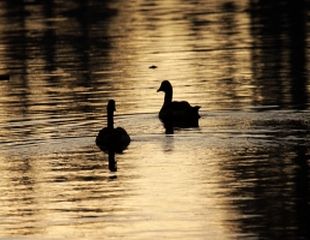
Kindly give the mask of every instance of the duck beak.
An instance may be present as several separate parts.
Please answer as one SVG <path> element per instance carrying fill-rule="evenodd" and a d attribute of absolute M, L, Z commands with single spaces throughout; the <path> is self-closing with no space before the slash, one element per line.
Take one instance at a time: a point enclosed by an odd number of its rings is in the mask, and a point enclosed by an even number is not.
<path fill-rule="evenodd" d="M 158 92 L 162 91 L 162 90 L 161 86 L 157 91 Z"/>

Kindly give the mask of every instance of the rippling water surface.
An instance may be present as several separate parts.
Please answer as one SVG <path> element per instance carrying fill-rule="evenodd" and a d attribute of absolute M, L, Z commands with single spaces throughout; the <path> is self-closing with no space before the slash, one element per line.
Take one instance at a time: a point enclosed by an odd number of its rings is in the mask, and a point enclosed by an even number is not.
<path fill-rule="evenodd" d="M 255 1 L 198 0 L 114 1 L 25 1 L 7 1 L 0 2 L 0 74 L 10 74 L 10 80 L 1 80 L 0 91 L 0 239 L 249 239 L 309 239 L 310 204 L 309 170 L 310 103 L 308 35 L 306 0 L 294 4 L 283 1 L 259 4 Z M 163 94 L 156 93 L 161 81 L 169 79 L 174 87 L 174 99 L 187 100 L 193 105 L 201 105 L 200 128 L 180 129 L 167 135 L 157 115 L 163 101 Z M 100 151 L 95 144 L 96 133 L 106 124 L 106 104 L 110 98 L 115 98 L 117 105 L 115 124 L 126 128 L 133 141 L 123 154 L 116 155 L 117 171 L 110 171 L 108 167 L 108 155 Z"/>

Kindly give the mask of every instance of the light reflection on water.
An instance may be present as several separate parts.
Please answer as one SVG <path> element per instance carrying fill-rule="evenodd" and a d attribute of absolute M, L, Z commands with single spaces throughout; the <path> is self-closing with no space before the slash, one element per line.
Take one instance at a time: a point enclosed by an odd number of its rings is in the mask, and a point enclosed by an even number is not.
<path fill-rule="evenodd" d="M 11 74 L 10 81 L 1 81 L 0 92 L 0 167 L 2 175 L 0 183 L 0 236 L 9 239 L 102 239 L 148 239 L 152 238 L 185 239 L 234 239 L 238 238 L 257 239 L 306 239 L 309 235 L 309 104 L 308 99 L 306 33 L 297 30 L 292 38 L 291 21 L 301 21 L 289 13 L 284 2 L 276 17 L 285 19 L 285 23 L 277 22 L 268 10 L 275 6 L 271 3 L 261 6 L 252 1 L 178 1 L 156 1 L 152 4 L 142 1 L 131 1 L 127 3 L 98 3 L 94 1 L 61 1 L 29 2 L 25 4 L 2 1 L 0 9 L 0 21 L 4 23 L 0 28 L 0 70 Z M 200 127 L 195 129 L 177 130 L 174 135 L 167 135 L 156 115 L 164 97 L 156 91 L 163 79 L 169 79 L 173 84 L 176 99 L 185 99 L 194 105 L 201 105 Z M 94 142 L 97 133 L 105 124 L 105 105 L 109 98 L 115 98 L 117 104 L 116 125 L 125 127 L 133 140 L 124 154 L 116 155 L 118 171 L 110 172 L 108 168 L 108 156 L 98 150 Z M 151 64 L 158 65 L 157 69 L 148 69 Z"/>

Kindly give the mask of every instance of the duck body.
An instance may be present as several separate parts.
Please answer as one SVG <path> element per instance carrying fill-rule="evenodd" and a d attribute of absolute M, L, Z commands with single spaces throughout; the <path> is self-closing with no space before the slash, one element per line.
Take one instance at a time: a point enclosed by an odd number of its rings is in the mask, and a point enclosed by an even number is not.
<path fill-rule="evenodd" d="M 163 122 L 165 126 L 172 127 L 182 127 L 180 128 L 199 127 L 199 120 L 200 116 L 198 112 L 200 107 L 201 106 L 191 106 L 188 102 L 184 101 L 172 101 L 173 90 L 171 85 L 169 81 L 166 80 L 161 83 L 161 85 L 158 91 L 163 91 L 165 94 L 164 102 L 159 112 L 159 119 Z"/>
<path fill-rule="evenodd" d="M 164 123 L 171 124 L 176 127 L 186 128 L 193 127 L 198 127 L 199 125 L 199 121 L 200 115 L 199 117 L 198 111 L 200 107 L 198 106 L 192 107 L 188 102 L 182 101 L 180 102 L 174 101 L 168 104 L 164 105 L 163 105 L 159 113 L 159 119 Z"/>
<path fill-rule="evenodd" d="M 111 151 L 113 152 L 120 153 L 124 150 L 126 149 L 130 142 L 130 138 L 125 129 L 119 127 L 112 129 L 106 127 L 102 129 L 101 129 L 98 134 L 96 138 L 96 144 L 102 151 L 107 152 Z"/>
<path fill-rule="evenodd" d="M 101 129 L 98 134 L 96 138 L 96 144 L 102 151 L 107 152 L 113 152 L 120 153 L 127 148 L 131 140 L 128 134 L 125 129 L 120 127 L 114 128 L 114 119 L 113 113 L 115 110 L 115 104 L 114 100 L 110 100 L 107 107 L 108 116 L 108 126 Z"/>

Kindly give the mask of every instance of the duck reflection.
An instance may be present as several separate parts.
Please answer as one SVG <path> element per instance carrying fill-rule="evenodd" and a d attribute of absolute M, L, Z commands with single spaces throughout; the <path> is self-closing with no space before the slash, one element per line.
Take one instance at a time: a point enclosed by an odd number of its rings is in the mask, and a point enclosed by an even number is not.
<path fill-rule="evenodd" d="M 117 170 L 117 163 L 115 159 L 115 152 L 113 151 L 109 151 L 108 154 L 108 167 L 111 172 L 116 172 Z"/>
<path fill-rule="evenodd" d="M 184 101 L 172 101 L 173 93 L 173 89 L 171 84 L 168 80 L 164 80 L 161 84 L 157 92 L 161 91 L 165 93 L 164 102 L 162 107 L 159 113 L 159 118 L 163 123 L 167 134 L 171 134 L 174 132 L 174 128 L 177 127 L 183 128 L 198 127 L 199 125 L 198 121 L 200 117 L 199 113 L 198 113 L 200 106 L 196 106 L 192 107 L 188 102 Z"/>
<path fill-rule="evenodd" d="M 104 152 L 108 153 L 109 157 L 109 169 L 112 171 L 116 171 L 117 169 L 115 158 L 115 153 L 121 153 L 126 149 L 129 144 L 131 140 L 128 134 L 125 129 L 120 127 L 114 128 L 114 111 L 116 111 L 115 105 L 115 101 L 112 99 L 108 101 L 107 108 L 107 127 L 102 128 L 99 132 L 96 138 L 96 145 Z"/>

